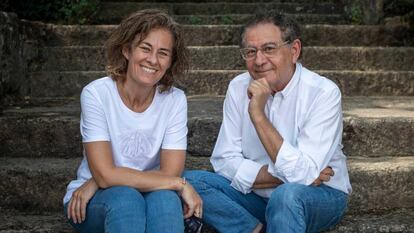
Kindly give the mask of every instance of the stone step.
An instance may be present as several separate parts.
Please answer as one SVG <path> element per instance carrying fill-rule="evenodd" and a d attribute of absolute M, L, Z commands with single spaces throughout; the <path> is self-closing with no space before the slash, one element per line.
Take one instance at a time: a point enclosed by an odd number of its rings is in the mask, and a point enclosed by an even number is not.
<path fill-rule="evenodd" d="M 222 25 L 243 24 L 247 23 L 254 15 L 250 13 L 248 14 L 218 14 L 210 15 L 202 14 L 192 15 L 194 14 L 186 15 L 171 15 L 177 22 L 181 24 L 192 25 Z M 294 19 L 299 23 L 304 24 L 331 24 L 335 25 L 340 24 L 345 24 L 349 23 L 342 14 L 323 14 L 303 13 L 299 14 L 291 13 L 284 13 Z M 95 20 L 94 24 L 119 24 L 121 21 L 123 16 L 112 15 L 108 17 L 101 17 Z"/>
<path fill-rule="evenodd" d="M 310 46 L 303 49 L 303 64 L 307 67 L 313 70 L 386 70 L 403 71 L 414 70 L 414 47 L 330 47 Z M 85 71 L 96 70 L 103 70 L 105 62 L 104 52 L 102 46 L 69 46 L 65 47 L 47 47 L 41 50 L 39 56 L 38 61 L 32 63 L 28 70 L 35 71 L 70 71 L 81 70 Z M 238 46 L 189 46 L 191 64 L 190 68 L 196 70 L 239 70 L 245 68 L 245 63 L 240 55 Z"/>
<path fill-rule="evenodd" d="M 344 122 L 343 139 L 344 149 L 347 155 L 354 156 L 374 156 L 385 155 L 389 156 L 396 155 L 407 156 L 414 155 L 414 97 L 369 97 L 361 96 L 359 97 L 344 97 L 343 102 Z M 188 106 L 189 124 L 188 150 L 191 154 L 200 155 L 207 155 L 211 154 L 222 120 L 222 103 L 223 97 L 192 96 L 188 98 L 189 108 Z"/>
<path fill-rule="evenodd" d="M 223 2 L 186 3 L 173 3 L 125 2 L 120 3 L 116 2 L 103 2 L 96 18 L 98 23 L 119 23 L 122 18 L 138 10 L 153 8 L 162 9 L 173 15 L 212 15 L 235 14 L 252 14 L 256 12 L 271 9 L 277 9 L 278 12 L 293 14 L 343 14 L 343 9 L 342 8 L 333 3 L 303 3 L 279 2 L 257 3 Z"/>
<path fill-rule="evenodd" d="M 318 70 L 316 72 L 327 77 L 335 82 L 340 88 L 344 96 L 357 96 L 361 95 L 370 96 L 414 96 L 414 71 L 354 71 L 350 70 L 340 71 Z M 33 98 L 62 97 L 73 97 L 77 98 L 80 94 L 82 88 L 92 80 L 106 76 L 104 71 L 47 71 L 43 72 L 35 72 L 30 74 L 30 93 L 26 93 Z M 181 77 L 177 78 L 177 86 L 185 91 L 189 95 L 224 95 L 227 89 L 228 83 L 237 75 L 246 71 L 242 70 L 191 70 Z"/>
<path fill-rule="evenodd" d="M 248 14 L 225 14 L 203 15 L 173 15 L 173 17 L 177 22 L 181 24 L 200 25 L 223 25 L 240 24 L 244 24 L 248 22 L 254 15 L 250 13 Z M 294 13 L 284 13 L 294 19 L 301 24 L 331 24 L 335 25 L 340 24 L 347 24 L 348 22 L 342 14 L 332 14 L 328 13 L 326 14 L 302 13 L 298 14 Z M 99 19 L 99 23 L 112 24 L 117 24 L 121 22 L 122 17 L 117 18 L 103 18 Z"/>
<path fill-rule="evenodd" d="M 414 210 L 410 209 L 399 209 L 382 213 L 358 214 L 347 214 L 335 229 L 326 232 L 333 233 L 358 233 L 362 232 L 367 233 L 387 233 L 391 232 L 396 233 L 410 233 L 414 232 L 414 225 L 412 220 L 414 217 Z M 51 212 L 39 214 L 6 210 L 0 214 L 0 233 L 42 233 L 46 232 L 51 233 L 72 233 L 76 232 L 69 225 L 61 212 Z M 216 233 L 213 229 L 207 226 L 203 228 L 202 233 Z"/>
<path fill-rule="evenodd" d="M 363 71 L 341 70 L 336 71 L 328 70 L 316 70 L 316 72 L 334 81 L 339 87 L 343 96 L 414 96 L 414 71 Z M 193 70 L 179 79 L 178 80 L 178 86 L 186 91 L 187 95 L 225 95 L 228 84 L 235 76 L 246 71 L 240 70 Z M 47 87 L 44 84 L 40 89 Z M 75 94 L 80 93 L 80 88 Z M 50 79 L 49 84 L 53 83 Z M 55 87 L 58 89 L 59 84 Z"/>
<path fill-rule="evenodd" d="M 302 29 L 303 37 L 303 42 L 305 46 L 414 46 L 414 41 L 410 39 L 414 36 L 414 28 L 402 25 L 387 26 L 353 25 L 303 25 Z M 45 43 L 49 46 L 91 46 L 102 45 L 116 26 L 112 25 L 55 25 L 49 24 L 43 26 L 45 38 Z M 229 45 L 238 45 L 239 41 L 240 25 L 183 25 L 187 45 L 194 46 Z"/>
<path fill-rule="evenodd" d="M 77 232 L 68 224 L 63 214 L 63 210 L 55 212 L 49 212 L 40 214 L 28 212 L 23 212 L 12 210 L 2 210 L 2 213 L 0 215 L 0 233 L 61 233 L 73 233 Z"/>
<path fill-rule="evenodd" d="M 414 156 L 414 97 L 397 97 L 343 97 L 344 121 L 344 127 L 343 142 L 346 154 L 353 156 Z M 40 103 L 39 107 L 15 108 L 5 109 L 0 117 L 0 156 L 23 157 L 46 157 L 75 158 L 81 155 L 81 142 L 79 130 L 79 121 L 80 111 L 79 104 L 75 102 L 64 103 L 54 107 L 43 107 L 48 105 Z M 189 96 L 188 101 L 188 125 L 189 129 L 188 138 L 188 152 L 194 155 L 210 155 L 218 133 L 222 118 L 222 105 L 223 97 L 199 96 Z"/>
<path fill-rule="evenodd" d="M 207 3 L 216 2 L 218 3 L 227 2 L 223 0 L 103 0 L 100 2 L 140 2 L 151 3 L 149 2 L 156 3 L 164 3 L 162 4 L 169 3 Z M 296 3 L 298 2 L 303 3 L 310 2 L 307 0 L 256 0 L 255 2 L 263 3 L 270 2 L 278 2 L 282 3 L 285 2 Z M 332 0 L 312 0 L 312 2 L 327 3 L 333 3 L 336 1 Z M 237 1 L 232 1 L 230 2 L 246 3 L 250 3 L 253 1 L 249 0 L 235 0 Z"/>
<path fill-rule="evenodd" d="M 2 157 L 0 160 L 0 173 L 2 178 L 0 181 L 0 206 L 4 209 L 14 209 L 20 211 L 35 211 L 39 213 L 50 211 L 58 211 L 62 209 L 62 201 L 68 182 L 75 178 L 76 170 L 80 162 L 79 158 L 73 159 L 39 158 L 34 159 L 24 158 L 12 158 Z M 353 192 L 350 198 L 349 209 L 349 214 L 364 213 L 369 213 L 375 211 L 384 211 L 401 208 L 414 208 L 414 156 L 409 157 L 386 157 L 374 158 L 352 157 L 348 159 L 348 168 L 350 172 L 350 177 L 353 187 Z M 208 157 L 194 157 L 190 156 L 186 165 L 187 169 L 194 169 L 207 168 L 210 166 Z"/>

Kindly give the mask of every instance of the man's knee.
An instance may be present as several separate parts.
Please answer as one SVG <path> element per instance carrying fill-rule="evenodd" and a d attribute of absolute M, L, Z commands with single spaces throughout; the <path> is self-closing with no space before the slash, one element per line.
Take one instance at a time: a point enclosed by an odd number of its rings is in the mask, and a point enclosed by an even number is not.
<path fill-rule="evenodd" d="M 183 173 L 183 177 L 184 177 L 189 181 L 197 181 L 201 179 L 201 178 L 209 175 L 214 173 L 208 171 L 200 170 L 188 170 Z"/>
<path fill-rule="evenodd" d="M 185 171 L 183 175 L 190 184 L 199 192 L 203 190 L 206 190 L 211 182 L 210 183 L 211 178 L 217 175 L 217 174 L 208 171 L 200 170 L 194 170 L 190 171 Z"/>
<path fill-rule="evenodd" d="M 306 185 L 291 183 L 287 183 L 277 187 L 272 193 L 268 203 L 268 208 L 275 208 L 282 209 L 284 205 L 286 208 L 286 206 L 290 207 L 300 205 L 301 200 L 303 200 L 303 195 L 306 195 Z"/>
<path fill-rule="evenodd" d="M 304 215 L 305 214 L 304 209 L 303 201 L 306 195 L 307 186 L 299 184 L 288 183 L 279 186 L 274 190 L 268 202 L 266 210 L 266 220 L 268 224 L 267 227 L 273 231 L 269 232 L 305 232 L 306 227 Z"/>

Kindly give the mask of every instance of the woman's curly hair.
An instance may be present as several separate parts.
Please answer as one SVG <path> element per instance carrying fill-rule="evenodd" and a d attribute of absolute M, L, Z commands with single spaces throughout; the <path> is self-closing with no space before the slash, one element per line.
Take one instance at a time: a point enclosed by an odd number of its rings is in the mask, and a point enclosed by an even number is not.
<path fill-rule="evenodd" d="M 170 16 L 166 13 L 160 10 L 154 9 L 147 9 L 138 11 L 123 19 L 119 26 L 112 32 L 105 44 L 106 66 L 105 68 L 108 75 L 117 81 L 119 80 L 124 81 L 126 78 L 126 74 L 128 66 L 128 61 L 124 56 L 122 52 L 124 47 L 131 47 L 133 41 L 138 35 L 138 44 L 144 40 L 152 29 L 166 29 L 171 32 L 174 41 L 173 46 L 171 65 L 158 83 L 161 92 L 168 91 L 174 83 L 174 78 L 179 75 L 183 74 L 188 68 L 188 51 L 184 43 L 183 30 L 181 26 Z"/>

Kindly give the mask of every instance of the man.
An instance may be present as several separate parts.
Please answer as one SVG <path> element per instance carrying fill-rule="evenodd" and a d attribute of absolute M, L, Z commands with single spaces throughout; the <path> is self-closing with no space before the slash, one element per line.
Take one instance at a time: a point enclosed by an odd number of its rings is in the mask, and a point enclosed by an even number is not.
<path fill-rule="evenodd" d="M 316 232 L 329 229 L 340 221 L 346 209 L 347 197 L 351 190 L 346 164 L 346 158 L 342 151 L 342 123 L 341 96 L 339 89 L 333 82 L 305 68 L 298 62 L 301 52 L 301 41 L 299 27 L 290 19 L 282 15 L 271 16 L 264 15 L 257 17 L 245 26 L 241 35 L 241 54 L 246 63 L 248 72 L 238 76 L 230 83 L 224 103 L 223 112 L 223 120 L 218 138 L 211 158 L 211 162 L 216 173 L 201 171 L 186 172 L 185 176 L 194 186 L 203 199 L 203 220 L 221 232 Z"/>

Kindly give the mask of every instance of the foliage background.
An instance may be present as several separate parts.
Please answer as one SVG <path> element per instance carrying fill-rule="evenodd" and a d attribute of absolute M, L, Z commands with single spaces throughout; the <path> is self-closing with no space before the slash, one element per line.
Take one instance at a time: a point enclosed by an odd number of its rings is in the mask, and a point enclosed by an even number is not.
<path fill-rule="evenodd" d="M 20 18 L 32 20 L 46 21 L 50 22 L 66 24 L 88 24 L 92 22 L 99 10 L 100 4 L 100 0 L 17 0 L 2 0 L 0 4 L 0 11 L 15 12 L 18 16 Z"/>

